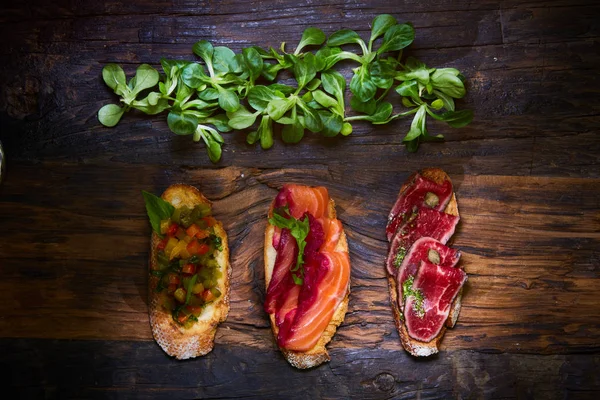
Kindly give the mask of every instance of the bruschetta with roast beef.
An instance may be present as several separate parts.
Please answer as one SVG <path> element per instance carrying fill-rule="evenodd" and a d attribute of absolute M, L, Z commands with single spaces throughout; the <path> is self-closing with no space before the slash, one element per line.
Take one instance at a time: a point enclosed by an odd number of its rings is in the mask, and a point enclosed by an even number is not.
<path fill-rule="evenodd" d="M 301 369 L 311 368 L 330 360 L 326 347 L 345 317 L 350 289 L 350 263 L 346 237 L 341 222 L 336 217 L 335 205 L 326 188 L 285 184 L 273 201 L 268 213 L 269 222 L 265 233 L 264 256 L 266 294 L 264 309 L 269 315 L 274 336 L 283 355 L 290 364 Z"/>
<path fill-rule="evenodd" d="M 149 268 L 149 317 L 153 335 L 156 341 L 167 354 L 178 359 L 187 359 L 207 354 L 213 347 L 217 326 L 226 319 L 229 311 L 229 293 L 231 273 L 227 235 L 222 224 L 212 216 L 211 203 L 195 187 L 179 184 L 168 187 L 160 198 L 144 191 L 147 212 L 153 229 L 152 235 Z"/>
<path fill-rule="evenodd" d="M 390 243 L 386 266 L 393 314 L 403 347 L 414 356 L 428 356 L 439 352 L 439 344 L 445 332 L 446 327 L 453 327 L 457 320 L 461 305 L 462 288 L 467 279 L 467 275 L 459 265 L 460 252 L 446 245 L 453 234 L 460 218 L 451 180 L 445 172 L 436 168 L 429 168 L 413 174 L 401 188 L 397 199 L 390 213 L 386 229 L 387 237 Z"/>

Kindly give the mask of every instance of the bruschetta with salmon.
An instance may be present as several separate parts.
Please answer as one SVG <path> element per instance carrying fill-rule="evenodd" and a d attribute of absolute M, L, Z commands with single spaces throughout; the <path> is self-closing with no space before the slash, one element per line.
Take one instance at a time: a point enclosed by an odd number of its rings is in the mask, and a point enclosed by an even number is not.
<path fill-rule="evenodd" d="M 296 368 L 303 369 L 314 367 L 330 360 L 326 347 L 344 319 L 347 309 L 350 290 L 350 261 L 346 236 L 342 224 L 336 217 L 335 204 L 324 187 L 312 187 L 286 183 L 273 201 L 268 213 L 269 222 L 266 229 L 264 251 L 266 295 L 264 309 L 269 315 L 276 342 L 287 361 Z"/>
<path fill-rule="evenodd" d="M 178 359 L 186 359 L 204 355 L 213 349 L 217 326 L 226 319 L 229 311 L 229 293 L 231 273 L 227 235 L 221 223 L 212 216 L 211 202 L 194 187 L 181 184 L 171 185 L 160 197 L 143 191 L 147 211 L 152 227 L 151 247 L 149 267 L 149 316 L 152 332 L 156 341 L 167 354 Z"/>

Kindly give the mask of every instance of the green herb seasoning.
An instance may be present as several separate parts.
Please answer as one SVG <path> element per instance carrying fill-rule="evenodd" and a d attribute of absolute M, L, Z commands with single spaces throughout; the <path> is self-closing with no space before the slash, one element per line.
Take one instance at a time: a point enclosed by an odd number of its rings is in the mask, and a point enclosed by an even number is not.
<path fill-rule="evenodd" d="M 413 288 L 414 280 L 414 276 L 410 275 L 402 284 L 403 294 L 403 302 L 406 303 L 407 297 L 414 297 L 414 305 L 413 309 L 419 318 L 423 318 L 425 314 L 424 305 L 423 305 L 425 298 L 420 289 Z"/>
<path fill-rule="evenodd" d="M 400 247 L 398 250 L 394 259 L 393 265 L 397 268 L 401 265 L 406 255 L 407 251 L 405 247 Z"/>
<path fill-rule="evenodd" d="M 294 282 L 298 285 L 303 285 L 304 271 L 303 265 L 304 263 L 303 257 L 306 244 L 306 238 L 310 230 L 308 217 L 305 217 L 304 220 L 299 220 L 291 216 L 287 207 L 282 210 L 277 210 L 282 213 L 273 212 L 273 217 L 269 219 L 269 223 L 280 228 L 289 229 L 291 234 L 296 240 L 298 247 L 298 255 L 296 264 L 290 268 Z"/>

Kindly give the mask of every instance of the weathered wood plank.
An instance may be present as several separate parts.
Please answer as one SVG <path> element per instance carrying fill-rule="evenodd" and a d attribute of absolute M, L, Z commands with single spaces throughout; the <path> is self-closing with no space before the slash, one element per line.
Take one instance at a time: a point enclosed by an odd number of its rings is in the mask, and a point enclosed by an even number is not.
<path fill-rule="evenodd" d="M 24 165 L 10 174 L 1 193 L 0 214 L 4 228 L 0 235 L 0 258 L 6 278 L 0 284 L 0 336 L 151 340 L 146 311 L 146 264 L 149 229 L 139 193 L 143 189 L 159 191 L 170 183 L 182 181 L 198 185 L 215 203 L 215 208 L 230 233 L 233 266 L 232 307 L 229 319 L 218 333 L 223 341 L 264 348 L 272 345 L 272 339 L 262 307 L 264 278 L 262 274 L 262 240 L 265 212 L 278 187 L 288 181 L 327 185 L 338 206 L 338 213 L 348 232 L 352 262 L 352 292 L 348 317 L 338 334 L 340 339 L 332 346 L 399 349 L 398 338 L 393 326 L 383 266 L 387 247 L 384 235 L 386 215 L 403 180 L 412 172 L 378 166 L 348 165 L 311 169 L 290 169 L 266 171 L 233 167 L 219 170 L 183 168 L 108 166 L 90 167 L 46 164 L 43 168 Z M 464 265 L 470 277 L 458 326 L 447 333 L 442 346 L 448 349 L 475 349 L 554 354 L 597 350 L 600 333 L 600 279 L 597 249 L 599 245 L 597 179 L 549 178 L 463 175 L 456 169 L 448 171 L 454 179 L 463 220 L 453 242 L 464 252 Z M 47 181 L 55 182 L 52 188 L 41 183 Z M 28 279 L 26 286 L 17 283 Z"/>
<path fill-rule="evenodd" d="M 45 397 L 78 398 L 86 397 L 121 398 L 128 397 L 160 399 L 165 398 L 220 398 L 224 396 L 236 398 L 324 398 L 367 399 L 400 398 L 440 399 L 451 398 L 534 398 L 538 399 L 593 398 L 600 390 L 600 380 L 592 369 L 600 367 L 600 357 L 596 355 L 541 356 L 537 355 L 490 354 L 467 351 L 444 352 L 432 359 L 417 360 L 400 351 L 376 350 L 358 352 L 346 349 L 332 350 L 330 363 L 308 371 L 299 371 L 289 366 L 273 347 L 265 351 L 241 346 L 218 346 L 205 357 L 184 362 L 168 359 L 154 343 L 95 341 L 69 341 L 1 339 L 0 346 L 3 355 L 2 363 L 11 373 L 6 389 L 19 397 Z"/>

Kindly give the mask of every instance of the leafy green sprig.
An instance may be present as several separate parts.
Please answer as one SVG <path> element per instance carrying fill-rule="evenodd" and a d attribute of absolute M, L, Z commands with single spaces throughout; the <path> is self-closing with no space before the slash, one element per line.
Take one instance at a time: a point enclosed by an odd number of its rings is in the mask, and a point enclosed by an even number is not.
<path fill-rule="evenodd" d="M 256 46 L 245 48 L 238 55 L 224 45 L 215 47 L 204 39 L 193 45 L 193 52 L 202 62 L 161 59 L 162 74 L 148 64 L 141 65 L 128 83 L 123 69 L 115 64 L 106 64 L 102 73 L 104 81 L 120 98 L 120 105 L 107 104 L 98 111 L 98 118 L 103 125 L 111 127 L 117 124 L 125 112 L 135 109 L 150 115 L 168 112 L 167 121 L 170 130 L 178 135 L 191 135 L 194 141 L 205 143 L 210 160 L 216 162 L 220 161 L 224 140 L 221 134 L 233 130 L 251 129 L 246 138 L 249 144 L 259 143 L 263 149 L 272 148 L 274 133 L 280 130 L 283 142 L 298 143 L 307 130 L 328 137 L 351 134 L 353 121 L 368 121 L 374 124 L 384 124 L 405 116 L 414 115 L 410 129 L 403 140 L 409 151 L 416 151 L 421 141 L 442 139 L 442 135 L 429 135 L 426 126 L 426 116 L 448 123 L 452 127 L 462 127 L 472 121 L 473 113 L 468 110 L 456 111 L 454 99 L 465 97 L 464 77 L 454 68 L 428 68 L 422 63 L 410 57 L 401 64 L 402 50 L 413 42 L 415 33 L 411 24 L 399 24 L 393 16 L 384 13 L 373 20 L 370 38 L 367 43 L 354 31 L 344 28 L 328 37 L 318 28 L 308 27 L 292 53 L 287 52 L 285 41 L 277 50 L 271 47 L 267 50 Z M 358 63 L 350 80 L 350 107 L 356 115 L 346 115 L 346 79 L 332 68 L 342 60 Z M 396 90 L 407 110 L 394 114 L 393 105 L 386 99 L 395 82 L 399 82 Z M 284 84 L 276 81 L 281 71 L 290 72 L 296 84 Z M 356 53 L 342 48 L 349 45 L 358 45 L 360 52 Z M 306 50 L 310 46 L 320 46 L 314 53 Z"/>
<path fill-rule="evenodd" d="M 292 236 L 296 240 L 298 247 L 298 254 L 296 262 L 290 269 L 295 284 L 302 285 L 304 280 L 304 261 L 303 257 L 306 244 L 306 238 L 310 230 L 308 216 L 305 216 L 303 220 L 297 219 L 290 215 L 287 205 L 283 210 L 283 214 L 278 212 L 274 212 L 272 217 L 269 219 L 269 223 L 280 228 L 284 228 L 289 229 Z"/>

